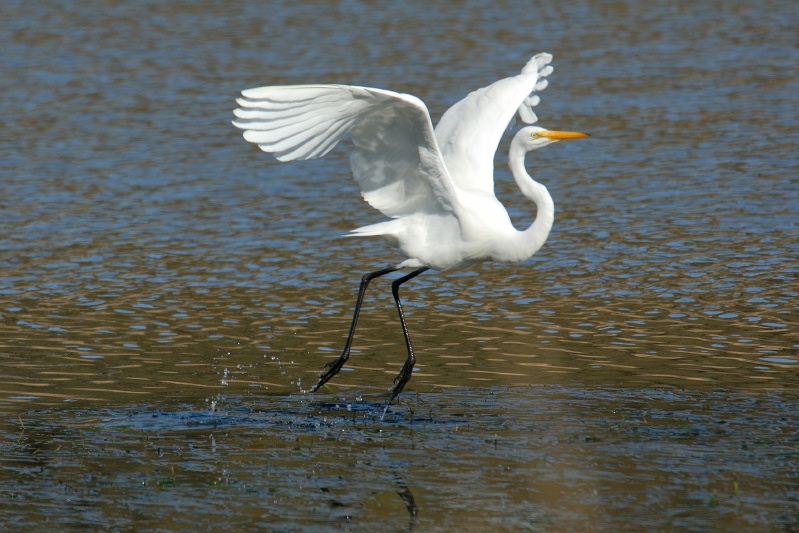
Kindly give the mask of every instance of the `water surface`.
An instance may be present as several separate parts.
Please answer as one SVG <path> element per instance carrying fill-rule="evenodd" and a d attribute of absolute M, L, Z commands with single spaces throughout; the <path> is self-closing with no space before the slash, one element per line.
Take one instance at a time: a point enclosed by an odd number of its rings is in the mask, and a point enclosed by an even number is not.
<path fill-rule="evenodd" d="M 763 0 L 754 2 L 606 2 L 408 3 L 390 9 L 366 2 L 281 4 L 190 2 L 99 2 L 5 3 L 0 85 L 0 409 L 4 487 L 0 515 L 27 529 L 191 529 L 200 519 L 212 529 L 449 530 L 792 530 L 799 527 L 797 396 L 799 361 L 799 185 L 796 6 Z M 466 92 L 513 73 L 538 51 L 553 52 L 555 70 L 538 110 L 542 126 L 590 132 L 591 140 L 551 146 L 528 157 L 529 171 L 548 187 L 556 203 L 556 224 L 545 247 L 524 265 L 481 265 L 452 275 L 426 274 L 403 287 L 419 364 L 406 392 L 381 420 L 385 395 L 402 363 L 404 349 L 387 282 L 378 280 L 371 288 L 350 363 L 321 395 L 302 394 L 342 346 L 360 274 L 402 260 L 386 243 L 340 237 L 350 229 L 382 219 L 360 199 L 343 148 L 318 161 L 282 164 L 243 141 L 230 122 L 236 94 L 244 88 L 270 84 L 332 82 L 372 85 L 416 94 L 428 104 L 434 120 Z M 521 228 L 535 211 L 517 192 L 506 168 L 507 135 L 496 160 L 498 193 Z"/>

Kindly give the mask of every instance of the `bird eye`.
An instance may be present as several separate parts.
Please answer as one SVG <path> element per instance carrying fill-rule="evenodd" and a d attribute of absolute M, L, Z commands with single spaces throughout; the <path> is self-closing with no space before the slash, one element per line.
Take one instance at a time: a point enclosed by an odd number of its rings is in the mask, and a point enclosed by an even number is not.
<path fill-rule="evenodd" d="M 535 132 L 532 132 L 531 134 L 531 138 L 534 140 L 539 138 L 542 136 L 538 134 L 540 133 Z"/>

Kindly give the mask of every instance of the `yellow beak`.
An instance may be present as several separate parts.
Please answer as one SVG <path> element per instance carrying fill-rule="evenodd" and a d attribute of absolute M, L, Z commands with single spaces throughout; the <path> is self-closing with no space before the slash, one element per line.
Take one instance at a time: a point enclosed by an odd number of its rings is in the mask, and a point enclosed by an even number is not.
<path fill-rule="evenodd" d="M 578 132 L 560 131 L 545 130 L 537 132 L 537 135 L 556 141 L 577 139 L 589 137 L 588 134 Z"/>

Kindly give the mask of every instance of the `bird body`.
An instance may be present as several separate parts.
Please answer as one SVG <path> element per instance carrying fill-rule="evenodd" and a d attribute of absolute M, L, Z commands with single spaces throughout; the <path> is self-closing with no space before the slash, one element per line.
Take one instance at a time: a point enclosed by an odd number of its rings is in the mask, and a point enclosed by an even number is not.
<path fill-rule="evenodd" d="M 408 359 L 395 383 L 390 402 L 407 383 L 415 361 L 398 294 L 399 285 L 430 268 L 445 271 L 460 269 L 479 261 L 517 262 L 531 257 L 545 242 L 554 221 L 554 204 L 545 186 L 534 181 L 525 169 L 525 153 L 557 141 L 588 136 L 581 133 L 552 131 L 530 125 L 519 130 L 510 144 L 509 159 L 511 173 L 522 194 L 537 205 L 536 218 L 528 229 L 517 231 L 507 212 L 494 193 L 493 161 L 500 139 L 517 112 L 522 121 L 531 125 L 538 120 L 532 108 L 540 102 L 536 93 L 547 87 L 547 77 L 552 71 L 550 54 L 535 55 L 518 74 L 472 92 L 450 108 L 434 128 L 425 104 L 415 96 L 380 89 L 343 85 L 308 85 L 264 87 L 242 91 L 234 125 L 244 130 L 244 138 L 283 161 L 311 159 L 324 156 L 348 135 L 352 139 L 351 168 L 365 200 L 390 219 L 351 230 L 349 236 L 382 236 L 407 258 L 394 266 L 363 276 L 349 337 L 342 356 L 329 365 L 314 391 L 338 372 L 348 356 L 364 292 L 370 280 L 399 269 L 414 268 L 413 272 L 391 284 L 408 347 Z"/>

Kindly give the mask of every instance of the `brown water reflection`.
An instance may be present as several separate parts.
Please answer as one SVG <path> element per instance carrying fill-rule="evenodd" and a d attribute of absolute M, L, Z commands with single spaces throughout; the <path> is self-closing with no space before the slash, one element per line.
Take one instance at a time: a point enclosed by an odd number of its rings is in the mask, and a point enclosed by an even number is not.
<path fill-rule="evenodd" d="M 170 289 L 168 300 L 135 292 L 108 301 L 88 295 L 86 303 L 76 306 L 72 299 L 52 298 L 34 308 L 8 307 L 1 331 L 5 379 L 2 392 L 7 400 L 57 402 L 67 399 L 121 398 L 164 393 L 174 396 L 271 391 L 296 392 L 315 377 L 323 364 L 338 353 L 350 319 L 347 299 L 354 286 L 347 284 L 337 287 L 272 290 L 266 296 L 249 289 L 225 292 Z M 419 366 L 410 389 L 420 391 L 477 383 L 497 385 L 612 383 L 625 386 L 730 387 L 760 389 L 792 388 L 796 386 L 796 334 L 780 309 L 760 309 L 732 314 L 697 312 L 669 301 L 667 306 L 629 308 L 626 299 L 604 305 L 591 298 L 564 298 L 544 294 L 533 299 L 491 295 L 493 283 L 504 289 L 512 268 L 483 268 L 478 291 L 488 296 L 469 302 L 471 278 L 431 276 L 405 293 L 411 309 L 409 325 L 418 346 Z M 376 283 L 359 329 L 350 368 L 331 385 L 376 393 L 388 387 L 403 361 L 401 332 L 385 284 Z M 537 284 L 535 271 L 524 279 L 518 274 L 512 285 Z"/>

